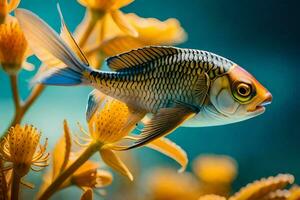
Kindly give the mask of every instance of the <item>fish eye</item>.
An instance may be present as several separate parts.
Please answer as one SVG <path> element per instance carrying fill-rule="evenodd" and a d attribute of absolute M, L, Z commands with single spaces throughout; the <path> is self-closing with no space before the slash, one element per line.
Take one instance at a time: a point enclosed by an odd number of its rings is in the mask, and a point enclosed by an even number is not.
<path fill-rule="evenodd" d="M 240 83 L 237 87 L 237 91 L 240 96 L 246 97 L 251 94 L 251 87 L 248 85 L 244 83 Z"/>
<path fill-rule="evenodd" d="M 246 83 L 242 82 L 239 82 L 234 84 L 233 93 L 233 95 L 235 98 L 236 99 L 242 103 L 245 103 L 249 101 L 254 96 L 254 92 L 251 84 Z"/>

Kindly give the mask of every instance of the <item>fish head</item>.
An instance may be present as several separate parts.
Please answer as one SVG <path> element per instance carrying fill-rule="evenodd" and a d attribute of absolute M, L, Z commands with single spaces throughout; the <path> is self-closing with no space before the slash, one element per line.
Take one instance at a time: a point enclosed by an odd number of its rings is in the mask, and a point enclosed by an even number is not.
<path fill-rule="evenodd" d="M 209 98 L 211 103 L 218 113 L 220 113 L 224 119 L 224 124 L 236 122 L 245 120 L 259 115 L 264 113 L 266 105 L 271 103 L 272 99 L 272 94 L 249 73 L 241 67 L 235 64 L 228 72 L 222 76 L 218 77 L 212 81 Z"/>

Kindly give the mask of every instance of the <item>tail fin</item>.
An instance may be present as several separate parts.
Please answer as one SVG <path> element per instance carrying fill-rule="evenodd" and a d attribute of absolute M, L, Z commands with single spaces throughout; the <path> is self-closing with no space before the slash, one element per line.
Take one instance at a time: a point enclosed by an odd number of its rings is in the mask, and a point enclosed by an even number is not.
<path fill-rule="evenodd" d="M 84 75 L 85 71 L 86 73 L 92 70 L 83 62 L 76 55 L 71 49 L 60 37 L 55 31 L 51 28 L 41 19 L 36 15 L 28 10 L 22 9 L 18 9 L 14 12 L 16 16 L 33 52 L 38 56 L 43 53 L 43 54 L 48 53 L 48 57 L 53 57 L 59 60 L 68 67 L 63 68 L 55 67 L 40 74 L 35 79 L 35 83 L 40 83 L 48 85 L 78 85 L 86 83 L 87 81 Z"/>

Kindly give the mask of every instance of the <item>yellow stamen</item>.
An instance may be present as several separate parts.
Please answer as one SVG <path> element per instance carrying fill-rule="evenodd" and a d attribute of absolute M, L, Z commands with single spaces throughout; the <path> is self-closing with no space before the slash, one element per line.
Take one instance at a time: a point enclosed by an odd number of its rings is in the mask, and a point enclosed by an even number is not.
<path fill-rule="evenodd" d="M 119 140 L 128 134 L 128 132 L 124 131 L 122 131 L 127 124 L 130 113 L 128 108 L 124 103 L 114 100 L 113 101 L 109 101 L 105 104 L 103 110 L 102 108 L 101 112 L 97 112 L 92 118 L 89 123 L 89 129 L 91 136 L 94 140 L 98 141 L 101 143 L 112 143 Z"/>
<path fill-rule="evenodd" d="M 43 146 L 40 146 L 38 151 L 36 151 L 39 144 L 40 137 L 41 135 L 37 129 L 30 125 L 21 126 L 17 124 L 15 127 L 11 127 L 7 135 L 4 139 L 1 145 L 0 152 L 0 157 L 4 160 L 13 164 L 13 168 L 15 172 L 18 176 L 22 177 L 27 174 L 32 164 L 33 165 L 38 166 L 40 169 L 48 165 L 47 161 L 50 154 L 45 154 L 46 149 L 47 145 L 47 139 Z"/>

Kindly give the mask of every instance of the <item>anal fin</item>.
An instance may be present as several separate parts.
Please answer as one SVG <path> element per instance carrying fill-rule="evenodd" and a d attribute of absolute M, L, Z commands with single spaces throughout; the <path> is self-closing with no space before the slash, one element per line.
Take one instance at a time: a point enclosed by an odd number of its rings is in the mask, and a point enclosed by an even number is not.
<path fill-rule="evenodd" d="M 199 111 L 199 109 L 190 105 L 178 103 L 176 103 L 173 107 L 167 108 L 161 108 L 157 113 L 153 115 L 153 117 L 150 121 L 146 123 L 144 128 L 135 143 L 125 148 L 126 149 L 130 149 L 144 145 L 156 139 L 166 135 L 170 133 L 183 123 L 185 121 L 197 114 Z"/>

